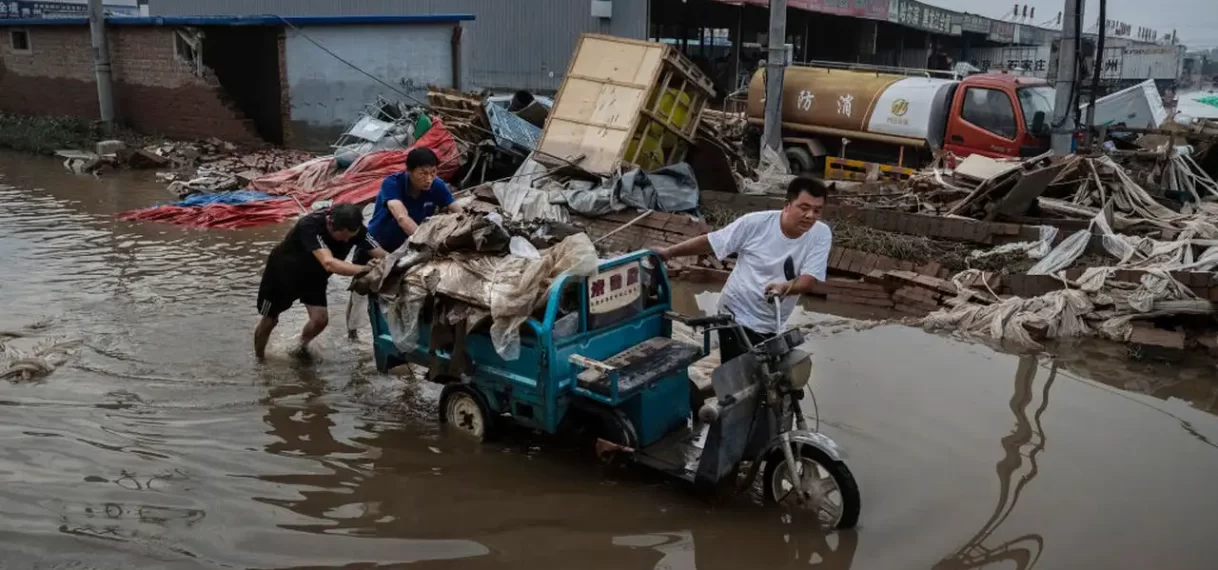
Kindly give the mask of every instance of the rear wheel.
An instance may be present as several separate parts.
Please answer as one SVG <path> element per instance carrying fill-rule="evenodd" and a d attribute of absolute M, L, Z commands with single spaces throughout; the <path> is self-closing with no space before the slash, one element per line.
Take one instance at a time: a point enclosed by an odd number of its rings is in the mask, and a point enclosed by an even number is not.
<path fill-rule="evenodd" d="M 799 475 L 801 485 L 810 495 L 806 501 L 801 499 L 795 491 L 787 461 L 781 452 L 774 452 L 767 461 L 763 480 L 764 494 L 767 503 L 783 505 L 813 512 L 821 524 L 829 528 L 842 529 L 853 528 L 857 523 L 862 508 L 858 485 L 848 467 L 842 462 L 833 460 L 821 450 L 805 445 L 797 445 L 795 449 L 796 471 Z"/>
<path fill-rule="evenodd" d="M 639 445 L 637 433 L 633 425 L 625 413 L 620 410 L 597 406 L 588 410 L 589 425 L 593 448 L 599 459 L 608 463 L 623 448 L 637 450 Z"/>
<path fill-rule="evenodd" d="M 440 401 L 440 421 L 442 425 L 478 442 L 486 441 L 494 432 L 494 418 L 484 397 L 472 387 L 462 384 L 448 384 L 442 391 Z"/>

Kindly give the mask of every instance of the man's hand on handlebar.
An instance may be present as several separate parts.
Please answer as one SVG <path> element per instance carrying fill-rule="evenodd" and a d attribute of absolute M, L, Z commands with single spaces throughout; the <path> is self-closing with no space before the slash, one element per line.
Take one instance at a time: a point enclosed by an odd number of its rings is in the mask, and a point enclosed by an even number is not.
<path fill-rule="evenodd" d="M 793 285 L 793 282 L 780 282 L 778 283 L 772 283 L 766 286 L 764 295 L 767 300 L 774 298 L 775 296 L 784 297 L 788 295 Z"/>

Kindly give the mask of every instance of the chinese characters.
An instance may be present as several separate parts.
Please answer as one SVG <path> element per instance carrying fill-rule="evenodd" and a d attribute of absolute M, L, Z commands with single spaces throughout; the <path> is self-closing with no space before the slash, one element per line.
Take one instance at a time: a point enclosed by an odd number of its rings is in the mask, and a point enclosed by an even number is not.
<path fill-rule="evenodd" d="M 799 95 L 797 102 L 797 107 L 804 111 L 810 111 L 815 96 L 809 90 L 802 90 Z"/>
<path fill-rule="evenodd" d="M 852 103 L 854 98 L 852 94 L 846 94 L 839 97 L 837 103 L 838 113 L 847 117 L 850 117 L 852 113 Z"/>

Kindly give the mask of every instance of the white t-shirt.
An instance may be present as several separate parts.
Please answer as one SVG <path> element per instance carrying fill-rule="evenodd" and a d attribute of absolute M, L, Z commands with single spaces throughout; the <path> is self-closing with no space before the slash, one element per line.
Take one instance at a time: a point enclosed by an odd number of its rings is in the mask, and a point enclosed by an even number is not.
<path fill-rule="evenodd" d="M 803 236 L 793 239 L 786 237 L 780 227 L 780 210 L 748 213 L 722 229 L 709 234 L 709 241 L 716 257 L 722 260 L 733 254 L 738 254 L 736 265 L 721 294 L 719 307 L 731 311 L 738 323 L 759 333 L 776 334 L 774 303 L 765 301 L 765 289 L 768 284 L 786 282 L 784 263 L 788 256 L 793 259 L 797 275 L 809 275 L 821 281 L 826 279 L 827 264 L 832 244 L 832 233 L 827 225 L 819 221 Z M 781 320 L 784 324 L 795 308 L 798 296 L 788 296 L 781 302 Z"/>

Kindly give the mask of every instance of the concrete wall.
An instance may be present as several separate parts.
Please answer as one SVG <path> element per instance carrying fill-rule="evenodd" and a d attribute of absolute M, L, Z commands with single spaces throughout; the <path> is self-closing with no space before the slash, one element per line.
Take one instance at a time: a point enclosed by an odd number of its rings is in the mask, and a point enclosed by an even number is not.
<path fill-rule="evenodd" d="M 426 102 L 427 84 L 453 87 L 452 35 L 455 24 L 389 24 L 350 26 L 314 26 L 285 30 L 286 81 L 290 99 L 289 116 L 293 146 L 304 148 L 325 148 L 358 117 L 364 106 L 381 95 L 390 100 L 404 99 L 397 91 L 405 92 L 419 102 Z M 309 37 L 350 63 L 395 87 L 396 91 L 371 78 L 322 50 Z"/>
<path fill-rule="evenodd" d="M 119 120 L 141 131 L 179 138 L 216 137 L 238 143 L 261 143 L 253 124 L 224 95 L 217 79 L 196 76 L 190 66 L 175 57 L 173 29 L 151 27 L 119 27 L 110 29 L 109 39 L 112 62 L 116 113 Z M 64 115 L 95 119 L 100 116 L 88 27 L 81 25 L 27 27 L 32 49 L 27 53 L 13 53 L 8 38 L 8 27 L 0 28 L 0 112 L 31 115 Z"/>
<path fill-rule="evenodd" d="M 613 0 L 613 17 L 607 20 L 591 17 L 591 0 L 148 0 L 152 16 L 214 15 L 252 15 L 271 14 L 283 16 L 358 15 L 405 15 L 473 13 L 477 20 L 465 23 L 462 86 L 505 91 L 527 89 L 542 92 L 554 92 L 560 86 L 577 39 L 582 32 L 602 33 L 641 39 L 647 38 L 648 0 Z"/>

